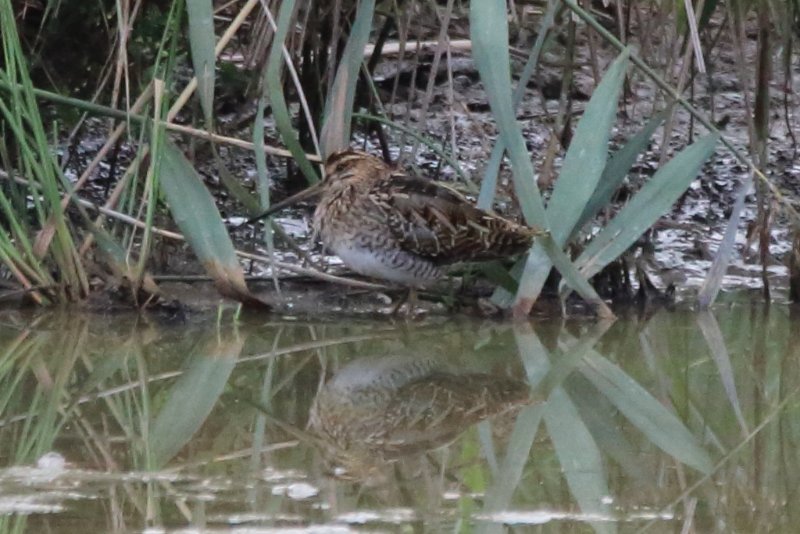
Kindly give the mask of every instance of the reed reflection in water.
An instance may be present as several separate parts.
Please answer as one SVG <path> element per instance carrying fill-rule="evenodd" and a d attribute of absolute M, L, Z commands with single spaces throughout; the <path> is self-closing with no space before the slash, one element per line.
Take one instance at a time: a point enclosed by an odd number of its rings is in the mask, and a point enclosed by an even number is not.
<path fill-rule="evenodd" d="M 501 531 L 507 526 L 552 523 L 554 528 L 607 532 L 639 530 L 736 531 L 790 530 L 798 522 L 791 504 L 799 480 L 798 349 L 792 334 L 798 323 L 791 309 L 733 304 L 712 313 L 660 312 L 651 317 L 621 319 L 612 324 L 576 321 L 517 324 L 448 319 L 396 325 L 373 322 L 325 323 L 245 321 L 166 326 L 133 318 L 51 314 L 33 317 L 14 311 L 0 313 L 0 532 L 92 530 L 133 533 L 156 527 L 171 531 L 189 527 L 232 533 L 245 526 L 257 532 L 289 528 L 380 529 L 399 524 L 422 531 L 441 529 Z"/>

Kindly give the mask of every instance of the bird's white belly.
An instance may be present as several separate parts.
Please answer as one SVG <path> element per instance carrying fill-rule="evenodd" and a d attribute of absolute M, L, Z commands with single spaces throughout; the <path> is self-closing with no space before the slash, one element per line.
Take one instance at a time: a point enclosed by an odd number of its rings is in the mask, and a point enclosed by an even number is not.
<path fill-rule="evenodd" d="M 410 256 L 403 258 L 391 258 L 386 254 L 381 254 L 361 247 L 355 246 L 351 243 L 337 243 L 330 247 L 335 254 L 351 269 L 360 274 L 412 287 L 422 287 L 441 274 L 437 267 L 418 265 L 425 260 L 418 259 L 415 263 Z"/>

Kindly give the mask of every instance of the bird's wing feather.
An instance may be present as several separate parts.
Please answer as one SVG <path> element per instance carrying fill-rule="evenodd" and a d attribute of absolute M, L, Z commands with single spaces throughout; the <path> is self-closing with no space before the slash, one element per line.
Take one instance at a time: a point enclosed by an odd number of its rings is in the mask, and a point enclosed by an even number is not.
<path fill-rule="evenodd" d="M 379 193 L 374 197 L 383 209 L 392 235 L 404 249 L 439 264 L 495 259 L 521 252 L 529 247 L 537 231 L 517 224 L 477 208 L 457 192 L 439 183 L 400 173 L 394 173 L 379 188 Z"/>

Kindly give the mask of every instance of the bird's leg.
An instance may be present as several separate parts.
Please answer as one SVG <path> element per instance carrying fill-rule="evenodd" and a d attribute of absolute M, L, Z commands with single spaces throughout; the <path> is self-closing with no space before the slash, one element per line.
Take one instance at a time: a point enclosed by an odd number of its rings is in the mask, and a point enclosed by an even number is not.
<path fill-rule="evenodd" d="M 407 316 L 413 317 L 418 301 L 418 296 L 416 288 L 413 287 L 409 289 L 407 300 Z"/>
<path fill-rule="evenodd" d="M 409 301 L 413 289 L 409 289 L 402 297 L 397 303 L 394 307 L 391 313 L 392 316 L 396 316 L 404 304 Z"/>
<path fill-rule="evenodd" d="M 410 287 L 403 297 L 395 306 L 392 311 L 392 316 L 396 316 L 405 303 L 406 307 L 405 317 L 413 317 L 418 301 L 418 294 L 416 288 Z"/>

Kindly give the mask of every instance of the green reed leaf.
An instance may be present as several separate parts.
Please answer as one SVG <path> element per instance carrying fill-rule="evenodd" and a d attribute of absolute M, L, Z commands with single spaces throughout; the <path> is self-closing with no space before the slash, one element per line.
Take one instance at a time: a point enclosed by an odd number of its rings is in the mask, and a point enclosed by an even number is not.
<path fill-rule="evenodd" d="M 160 183 L 169 203 L 169 207 L 174 219 L 207 272 L 212 277 L 219 292 L 223 295 L 254 306 L 261 306 L 265 304 L 254 297 L 247 288 L 241 266 L 238 260 L 232 243 L 213 199 L 195 169 L 176 146 L 165 140 L 161 166 Z"/>
<path fill-rule="evenodd" d="M 624 252 L 674 204 L 696 177 L 702 165 L 714 151 L 719 138 L 719 134 L 710 134 L 684 149 L 658 171 L 653 177 L 591 242 L 575 262 L 585 276 L 591 277 Z"/>
<path fill-rule="evenodd" d="M 639 155 L 647 148 L 650 139 L 655 131 L 670 113 L 671 109 L 667 108 L 651 118 L 643 128 L 628 140 L 626 144 L 613 155 L 608 161 L 599 180 L 594 193 L 587 203 L 572 232 L 572 236 L 579 230 L 604 207 L 609 204 L 615 191 L 619 188 Z"/>
<path fill-rule="evenodd" d="M 197 81 L 198 95 L 204 114 L 207 129 L 211 128 L 214 111 L 213 105 L 214 101 L 215 67 L 215 46 L 216 40 L 214 32 L 212 0 L 187 0 L 186 5 L 189 27 L 189 41 L 193 67 Z"/>
<path fill-rule="evenodd" d="M 512 165 L 515 190 L 527 223 L 543 228 L 549 228 L 548 219 L 540 193 L 536 184 L 533 166 L 519 125 L 517 121 L 512 97 L 510 67 L 508 49 L 508 25 L 505 5 L 497 2 L 472 1 L 470 5 L 470 32 L 473 42 L 473 56 L 481 77 L 502 141 L 507 148 Z M 515 306 L 515 314 L 526 314 L 538 296 L 544 281 L 551 268 L 552 248 L 546 250 L 538 241 L 529 255 L 527 269 L 543 277 L 540 283 L 530 284 L 524 274 L 519 286 Z M 589 301 L 601 302 L 596 293 L 586 281 L 580 282 L 574 276 L 581 277 L 573 268 L 565 277 L 581 295 Z M 561 258 L 555 258 L 562 265 Z"/>
<path fill-rule="evenodd" d="M 536 39 L 519 79 L 513 95 L 513 109 L 518 108 L 524 96 L 528 84 L 538 65 L 540 55 L 550 28 L 553 26 L 555 15 L 560 2 L 556 0 L 549 0 L 547 9 L 540 23 Z M 477 202 L 477 206 L 482 209 L 490 209 L 493 205 L 500 165 L 506 148 L 501 137 L 495 143 L 488 163 L 484 171 L 480 192 Z"/>
<path fill-rule="evenodd" d="M 627 70 L 629 54 L 627 48 L 614 61 L 593 93 L 576 128 L 547 208 L 548 215 L 551 220 L 551 232 L 555 241 L 562 247 L 565 243 L 596 190 L 606 165 L 610 132 L 617 115 L 617 104 Z"/>
<path fill-rule="evenodd" d="M 590 201 L 605 168 L 608 142 L 611 128 L 616 117 L 617 102 L 625 76 L 629 54 L 626 49 L 615 60 L 594 92 L 576 129 L 547 209 L 547 217 L 552 220 L 551 233 L 556 248 L 563 247 Z M 519 314 L 528 310 L 540 292 L 549 274 L 542 253 L 535 250 L 527 259 L 514 305 Z M 574 289 L 578 279 L 571 276 L 566 281 Z M 583 297 L 592 294 L 581 291 Z M 589 300 L 600 300 L 591 296 Z M 588 282 L 580 286 L 589 286 Z"/>
<path fill-rule="evenodd" d="M 473 43 L 473 56 L 488 98 L 493 115 L 500 133 L 500 137 L 507 148 L 512 165 L 514 185 L 525 218 L 528 223 L 547 229 L 548 224 L 543 202 L 536 184 L 534 169 L 514 110 L 511 88 L 510 62 L 508 48 L 508 27 L 506 5 L 501 2 L 488 2 L 480 0 L 472 0 L 470 4 L 470 33 Z"/>
<path fill-rule="evenodd" d="M 264 83 L 272 109 L 275 126 L 288 149 L 309 183 L 314 183 L 318 180 L 318 176 L 299 141 L 293 126 L 291 115 L 284 94 L 282 79 L 283 64 L 284 58 L 283 51 L 286 38 L 294 19 L 295 0 L 286 0 L 280 3 L 280 9 L 275 31 L 267 61 L 264 77 Z"/>

